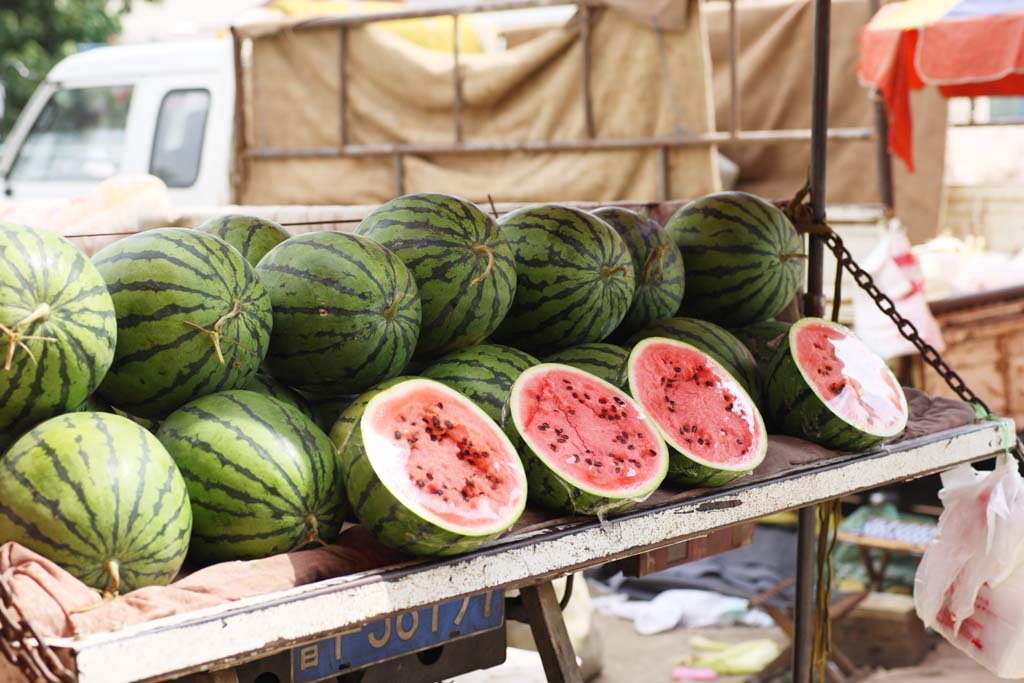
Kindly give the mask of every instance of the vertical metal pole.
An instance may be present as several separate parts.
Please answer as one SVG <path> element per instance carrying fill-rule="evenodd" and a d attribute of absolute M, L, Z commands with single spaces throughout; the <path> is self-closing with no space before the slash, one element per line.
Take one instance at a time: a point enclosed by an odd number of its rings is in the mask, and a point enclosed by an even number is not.
<path fill-rule="evenodd" d="M 400 196 L 405 194 L 405 182 L 403 156 L 400 152 L 393 155 L 393 160 L 395 183 L 395 189 L 396 195 Z"/>
<path fill-rule="evenodd" d="M 246 153 L 247 145 L 244 110 L 245 104 L 244 77 L 242 63 L 242 39 L 235 27 L 231 27 L 234 80 L 235 91 L 234 95 L 234 153 L 233 166 L 231 174 L 231 203 L 240 203 L 245 182 L 247 158 Z"/>
<path fill-rule="evenodd" d="M 462 80 L 460 66 L 460 39 L 459 14 L 452 14 L 453 43 L 453 87 L 454 97 L 453 112 L 455 136 L 456 143 L 461 143 L 463 139 L 463 124 L 462 115 L 463 109 L 462 86 Z"/>
<path fill-rule="evenodd" d="M 814 221 L 822 221 L 825 216 L 826 188 L 826 159 L 828 136 L 829 54 L 831 0 L 815 0 L 815 16 L 812 79 L 812 107 L 809 200 Z M 821 238 L 811 235 L 809 242 L 807 292 L 805 298 L 805 314 L 809 316 L 821 316 L 824 312 L 823 281 L 823 262 L 824 244 Z"/>
<path fill-rule="evenodd" d="M 664 146 L 659 148 L 658 160 L 659 164 L 659 198 L 663 201 L 670 200 L 671 186 L 670 178 L 671 174 L 671 165 L 670 148 Z"/>
<path fill-rule="evenodd" d="M 581 14 L 583 22 L 582 31 L 582 82 L 583 98 L 586 132 L 588 138 L 593 138 L 595 134 L 595 127 L 592 103 L 591 74 L 592 67 L 591 62 L 591 41 L 592 34 L 591 30 L 592 14 L 590 5 L 582 5 Z"/>
<path fill-rule="evenodd" d="M 340 146 L 348 145 L 347 111 L 347 26 L 343 25 L 339 29 L 338 42 L 339 40 L 339 132 Z"/>
<path fill-rule="evenodd" d="M 740 94 L 738 82 L 738 57 L 739 29 L 737 21 L 736 0 L 730 0 L 729 7 L 729 41 L 728 45 L 729 53 L 730 110 L 729 123 L 729 129 L 730 137 L 735 138 L 737 131 L 741 128 L 740 113 Z"/>
<path fill-rule="evenodd" d="M 812 659 L 815 606 L 816 562 L 816 529 L 817 507 L 811 506 L 799 510 L 797 579 L 796 590 L 796 605 L 793 641 L 793 683 L 813 683 L 813 663 Z"/>
<path fill-rule="evenodd" d="M 809 186 L 812 217 L 816 222 L 825 218 L 826 185 L 826 158 L 828 134 L 829 57 L 830 37 L 831 0 L 815 0 L 814 45 L 813 49 L 811 149 Z M 794 644 L 793 683 L 811 683 L 813 671 L 813 639 L 816 587 L 816 507 L 808 507 L 800 510 L 799 518 L 797 579 Z M 823 264 L 824 244 L 819 236 L 811 235 L 809 240 L 807 292 L 805 299 L 805 315 L 822 316 L 824 312 L 823 279 Z"/>
<path fill-rule="evenodd" d="M 884 207 L 887 217 L 894 214 L 894 186 L 891 156 L 888 148 L 889 144 L 889 130 L 886 106 L 880 93 L 876 91 L 874 95 L 875 99 L 875 122 L 877 141 L 877 157 L 879 194 L 880 200 Z"/>
<path fill-rule="evenodd" d="M 876 90 L 873 94 L 875 113 L 875 124 L 877 140 L 877 160 L 879 197 L 888 217 L 894 214 L 894 190 L 891 157 L 888 147 L 889 143 L 889 130 L 887 110 L 884 101 L 880 92 Z M 872 17 L 877 13 L 880 7 L 880 0 L 869 0 L 870 13 Z"/>

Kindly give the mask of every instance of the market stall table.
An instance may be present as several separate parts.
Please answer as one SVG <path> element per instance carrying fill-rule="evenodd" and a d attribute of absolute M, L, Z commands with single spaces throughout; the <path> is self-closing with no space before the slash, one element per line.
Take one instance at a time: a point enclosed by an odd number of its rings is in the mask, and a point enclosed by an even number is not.
<path fill-rule="evenodd" d="M 46 639 L 77 671 L 79 683 L 113 683 L 160 680 L 205 670 L 215 670 L 266 657 L 266 666 L 291 672 L 292 680 L 302 680 L 302 647 L 384 618 L 409 630 L 414 617 L 403 620 L 401 614 L 483 593 L 500 614 L 494 591 L 540 585 L 549 588 L 552 578 L 696 537 L 785 510 L 803 507 L 844 495 L 937 472 L 956 465 L 1004 453 L 1010 421 L 975 422 L 965 404 L 911 392 L 912 419 L 904 438 L 866 454 L 837 454 L 791 438 L 773 436 L 768 458 L 755 474 L 722 489 L 685 491 L 660 490 L 639 509 L 612 519 L 559 518 L 530 510 L 513 533 L 474 553 L 450 559 L 409 561 L 131 626 L 112 632 Z"/>

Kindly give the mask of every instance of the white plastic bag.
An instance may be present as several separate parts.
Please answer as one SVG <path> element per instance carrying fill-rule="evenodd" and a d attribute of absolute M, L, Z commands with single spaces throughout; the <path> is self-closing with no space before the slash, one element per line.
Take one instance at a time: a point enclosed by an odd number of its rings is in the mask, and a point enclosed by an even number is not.
<path fill-rule="evenodd" d="M 896 218 L 889 220 L 888 232 L 861 265 L 871 275 L 879 289 L 893 300 L 899 313 L 913 323 L 921 337 L 941 352 L 945 348 L 939 327 L 929 308 L 924 292 L 924 274 L 903 227 Z M 855 332 L 873 350 L 885 359 L 917 353 L 916 348 L 900 334 L 896 324 L 878 309 L 874 301 L 858 286 L 853 295 Z"/>
<path fill-rule="evenodd" d="M 977 471 L 967 464 L 942 474 L 943 487 L 939 495 L 944 505 L 935 540 L 926 551 L 916 575 L 914 597 L 916 610 L 925 625 L 934 629 L 957 647 L 998 676 L 1012 678 L 1024 677 L 1024 483 L 1014 459 L 1003 456 L 992 472 Z"/>

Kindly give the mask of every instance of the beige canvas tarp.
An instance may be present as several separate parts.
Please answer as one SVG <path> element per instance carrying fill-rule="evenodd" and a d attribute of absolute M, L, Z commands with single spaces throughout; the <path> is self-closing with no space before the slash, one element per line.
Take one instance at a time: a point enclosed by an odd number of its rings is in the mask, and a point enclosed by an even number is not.
<path fill-rule="evenodd" d="M 811 117 L 811 85 L 813 6 L 811 0 L 738 2 L 740 34 L 739 83 L 742 125 L 748 129 L 808 128 Z M 914 146 L 918 167 L 913 176 L 898 162 L 894 163 L 896 210 L 916 243 L 935 235 L 942 194 L 947 109 L 945 101 L 934 88 L 914 93 Z M 874 110 L 869 91 L 858 83 L 855 70 L 859 56 L 858 32 L 871 15 L 866 0 L 836 0 L 832 1 L 829 126 L 837 127 L 874 126 Z M 810 152 L 806 141 L 766 144 L 721 146 L 721 150 L 740 165 L 740 188 L 771 198 L 790 197 L 805 181 Z M 828 147 L 827 198 L 828 203 L 879 203 L 875 142 L 871 141 L 832 141 Z M 720 131 L 729 125 L 728 24 L 728 2 L 711 2 L 705 8 L 714 73 L 716 112 Z"/>
<path fill-rule="evenodd" d="M 683 29 L 658 32 L 611 9 L 596 10 L 592 30 L 592 94 L 597 138 L 643 137 L 706 132 L 713 128 L 709 92 L 710 73 L 700 2 L 691 2 Z M 576 21 L 505 52 L 462 56 L 464 138 L 468 142 L 508 142 L 585 139 L 580 21 Z M 658 150 L 406 156 L 403 161 L 405 191 L 448 191 L 478 201 L 507 201 L 651 199 L 659 196 L 661 167 Z M 335 27 L 297 31 L 283 24 L 271 29 L 253 27 L 239 31 L 253 38 L 251 69 L 244 82 L 246 148 L 290 151 L 337 146 L 340 141 L 339 98 L 339 32 Z M 400 143 L 445 144 L 453 141 L 452 55 L 414 46 L 374 26 L 349 30 L 347 41 L 347 125 L 349 144 Z M 243 167 L 240 203 L 365 204 L 388 200 L 395 193 L 394 160 L 390 157 L 277 159 L 250 159 Z M 713 150 L 707 145 L 674 150 L 670 153 L 670 191 L 687 197 L 717 189 Z"/>

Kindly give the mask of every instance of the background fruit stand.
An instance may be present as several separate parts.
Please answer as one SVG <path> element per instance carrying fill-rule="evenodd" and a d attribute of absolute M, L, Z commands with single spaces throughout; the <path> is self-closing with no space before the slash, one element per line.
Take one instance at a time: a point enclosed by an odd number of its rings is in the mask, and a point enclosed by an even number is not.
<path fill-rule="evenodd" d="M 193 676 L 193 680 L 286 681 L 323 681 L 364 665 L 377 664 L 366 674 L 410 680 L 430 680 L 498 663 L 504 655 L 504 616 L 528 620 L 550 681 L 581 680 L 550 580 L 592 566 L 673 546 L 730 529 L 780 511 L 801 509 L 794 671 L 798 683 L 811 681 L 815 581 L 816 505 L 851 493 L 922 476 L 1006 451 L 1006 421 L 978 421 L 963 407 L 915 396 L 911 400 L 912 422 L 902 439 L 866 453 L 840 454 L 784 437 L 774 437 L 766 464 L 753 475 L 716 490 L 659 491 L 631 512 L 604 520 L 527 513 L 510 535 L 454 559 L 395 561 L 353 530 L 344 532 L 339 545 L 361 571 L 223 605 L 76 638 L 36 638 L 10 601 L 10 594 L 0 581 L 0 643 L 6 656 L 28 653 L 52 673 L 50 680 L 113 683 Z M 785 132 L 778 135 L 811 140 L 808 225 L 824 222 L 830 2 L 816 1 L 812 130 Z M 740 141 L 766 135 L 734 128 L 729 131 L 622 141 L 594 140 L 568 144 L 502 145 L 502 149 L 585 153 L 625 147 L 651 151 L 658 161 L 664 197 L 672 193 L 668 149 L 708 146 L 724 140 Z M 473 144 L 464 143 L 457 115 L 452 145 L 345 149 L 345 94 L 339 98 L 342 148 L 284 156 L 370 155 L 395 160 L 396 189 L 404 190 L 403 156 L 473 151 Z M 823 263 L 827 234 L 810 236 L 805 315 L 823 315 Z M 416 16 L 435 16 L 551 3 L 523 0 L 417 11 Z M 338 31 L 343 65 L 346 31 L 358 25 L 397 17 L 393 15 L 319 20 L 310 25 Z M 371 652 L 354 668 L 352 654 L 342 653 L 351 635 L 367 639 Z M 584 49 L 581 88 L 589 112 L 588 47 Z M 453 86 L 456 113 L 462 110 L 457 46 Z M 645 207 L 653 215 L 668 215 L 674 207 L 655 202 Z M 838 131 L 837 137 L 865 138 L 865 131 Z M 281 153 L 262 149 L 253 156 L 280 159 Z M 521 591 L 517 601 L 503 599 L 510 588 Z M 474 621 L 458 629 L 467 612 Z M 428 626 L 434 638 L 421 643 Z M 380 664 L 381 650 L 391 659 Z"/>

